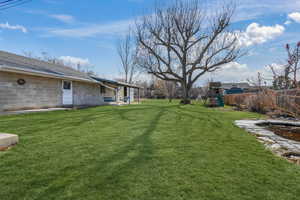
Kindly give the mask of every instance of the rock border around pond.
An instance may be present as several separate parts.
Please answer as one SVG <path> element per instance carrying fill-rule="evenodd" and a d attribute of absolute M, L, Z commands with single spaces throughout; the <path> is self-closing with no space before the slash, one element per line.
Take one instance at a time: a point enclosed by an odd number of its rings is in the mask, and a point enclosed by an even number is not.
<path fill-rule="evenodd" d="M 277 135 L 271 131 L 261 126 L 258 125 L 260 124 L 269 123 L 277 125 L 283 125 L 281 124 L 288 125 L 299 126 L 300 128 L 300 122 L 289 121 L 279 120 L 237 120 L 233 123 L 237 126 L 244 129 L 257 137 L 257 139 L 265 145 L 267 149 L 269 149 L 277 155 L 284 157 L 293 162 L 300 164 L 300 142 L 295 141 L 284 138 Z"/>

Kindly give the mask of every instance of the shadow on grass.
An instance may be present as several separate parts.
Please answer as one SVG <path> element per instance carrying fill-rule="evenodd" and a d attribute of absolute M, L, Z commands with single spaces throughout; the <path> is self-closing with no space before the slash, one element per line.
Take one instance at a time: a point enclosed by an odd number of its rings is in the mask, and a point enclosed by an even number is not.
<path fill-rule="evenodd" d="M 101 165 L 94 166 L 99 169 L 97 171 L 107 170 L 111 173 L 102 181 L 96 186 L 102 187 L 106 184 L 117 181 L 119 175 L 124 175 L 129 169 L 129 171 L 138 166 L 146 164 L 150 160 L 154 150 L 154 148 L 150 138 L 153 133 L 156 129 L 162 116 L 163 116 L 166 109 L 162 108 L 154 115 L 152 119 L 147 126 L 143 133 L 135 138 L 127 145 L 120 151 L 108 157 L 101 161 Z M 119 161 L 124 159 L 125 158 L 128 160 L 121 164 L 117 164 L 111 169 L 113 163 L 119 163 Z M 132 152 L 134 156 L 128 156 Z"/>
<path fill-rule="evenodd" d="M 160 121 L 167 108 L 161 107 L 154 114 L 142 133 L 133 139 L 118 151 L 103 158 L 92 153 L 91 157 L 96 160 L 91 161 L 92 165 L 87 164 L 82 166 L 75 165 L 77 170 L 82 170 L 79 174 L 74 176 L 73 171 L 74 166 L 66 166 L 57 173 L 57 177 L 52 179 L 53 180 L 51 186 L 44 190 L 40 195 L 41 196 L 51 193 L 52 197 L 65 190 L 69 185 L 74 183 L 74 181 L 85 180 L 84 187 L 88 190 L 91 188 L 113 196 L 117 186 L 122 185 L 122 177 L 129 176 L 134 168 L 138 168 L 142 165 L 146 165 L 151 159 L 154 151 L 154 147 L 151 141 L 151 136 L 156 129 Z M 126 113 L 130 112 L 131 108 L 121 110 L 117 109 L 117 112 L 126 120 Z M 64 174 L 63 183 L 60 183 L 59 186 L 55 184 L 57 179 L 59 179 L 61 174 Z M 137 110 L 150 109 L 150 108 L 141 108 Z M 83 123 L 87 120 L 84 120 L 80 123 Z"/>
<path fill-rule="evenodd" d="M 186 106 L 178 106 L 177 108 L 179 109 L 180 113 L 178 113 L 181 119 L 185 117 L 191 118 L 192 119 L 196 119 L 200 121 L 203 121 L 208 122 L 211 124 L 212 124 L 217 127 L 220 127 L 221 122 L 219 118 L 215 117 L 216 113 L 212 112 L 210 112 L 204 111 L 200 109 L 202 107 L 192 107 L 193 109 L 185 107 Z"/>
<path fill-rule="evenodd" d="M 100 110 L 98 111 L 96 110 L 91 113 L 79 115 L 73 115 L 73 119 L 72 122 L 66 123 L 64 124 L 67 126 L 76 126 L 76 127 L 84 125 L 84 124 L 94 120 L 96 120 L 102 117 L 111 117 L 115 115 L 116 113 L 119 117 L 120 116 L 120 120 L 124 120 L 130 121 L 135 120 L 134 116 L 131 118 L 130 118 L 126 115 L 130 112 L 136 112 L 149 110 L 153 109 L 153 106 L 144 106 L 144 105 L 141 107 L 125 107 L 127 108 L 121 107 L 112 107 L 111 110 L 102 111 Z M 112 119 L 115 120 L 119 120 L 119 119 Z"/>

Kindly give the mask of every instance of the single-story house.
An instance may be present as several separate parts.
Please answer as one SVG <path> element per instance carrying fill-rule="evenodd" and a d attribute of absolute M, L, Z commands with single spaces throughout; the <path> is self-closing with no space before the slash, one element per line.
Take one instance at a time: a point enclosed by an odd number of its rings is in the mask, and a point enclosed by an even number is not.
<path fill-rule="evenodd" d="M 121 103 L 120 102 L 130 103 L 134 101 L 133 90 L 136 89 L 140 90 L 137 86 L 114 81 L 110 83 L 103 81 L 97 77 L 92 77 L 87 74 L 66 66 L 50 63 L 2 51 L 0 51 L 0 111 L 45 108 L 60 107 L 70 107 L 93 106 L 101 105 L 111 102 Z"/>

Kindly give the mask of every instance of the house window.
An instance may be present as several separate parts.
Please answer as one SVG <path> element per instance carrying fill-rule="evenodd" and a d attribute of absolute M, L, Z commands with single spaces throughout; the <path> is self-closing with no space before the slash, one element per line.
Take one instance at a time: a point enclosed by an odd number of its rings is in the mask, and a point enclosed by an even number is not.
<path fill-rule="evenodd" d="M 63 84 L 63 89 L 67 90 L 71 90 L 71 82 L 68 81 L 64 81 Z"/>
<path fill-rule="evenodd" d="M 102 86 L 101 85 L 100 90 L 101 94 L 105 94 L 106 92 L 106 87 Z"/>

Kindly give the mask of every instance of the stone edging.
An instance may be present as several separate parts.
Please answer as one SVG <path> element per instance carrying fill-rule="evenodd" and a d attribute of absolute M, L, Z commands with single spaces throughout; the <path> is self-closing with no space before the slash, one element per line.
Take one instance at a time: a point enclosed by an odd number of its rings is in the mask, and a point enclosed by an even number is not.
<path fill-rule="evenodd" d="M 286 124 L 300 126 L 300 122 L 289 121 L 279 120 L 238 120 L 234 122 L 236 126 L 237 126 L 244 129 L 257 137 L 257 139 L 265 145 L 267 149 L 269 149 L 276 154 L 280 156 L 287 157 L 288 159 L 298 163 L 300 163 L 300 142 L 295 141 L 283 138 L 268 130 L 263 127 L 256 125 L 258 124 L 265 123 L 282 124 Z"/>

